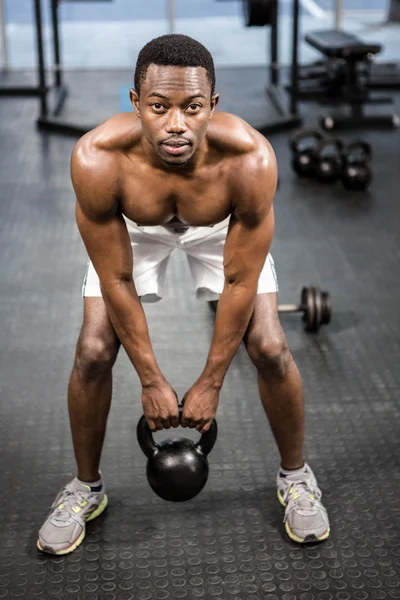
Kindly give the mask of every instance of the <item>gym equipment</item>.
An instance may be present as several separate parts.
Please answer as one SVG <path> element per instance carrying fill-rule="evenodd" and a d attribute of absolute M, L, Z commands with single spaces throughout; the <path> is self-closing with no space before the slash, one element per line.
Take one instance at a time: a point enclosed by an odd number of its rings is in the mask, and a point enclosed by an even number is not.
<path fill-rule="evenodd" d="M 293 96 L 288 96 L 280 81 L 280 73 L 278 51 L 278 0 L 242 0 L 245 25 L 250 27 L 265 24 L 271 26 L 268 64 L 269 74 L 266 92 L 277 113 L 276 118 L 256 128 L 263 136 L 275 132 L 292 129 L 301 126 L 302 120 L 298 111 L 298 105 Z M 297 62 L 298 42 L 299 0 L 294 0 L 294 5 L 298 7 L 294 11 L 292 26 L 292 47 L 293 61 Z"/>
<path fill-rule="evenodd" d="M 277 10 L 277 4 L 278 0 L 243 0 L 242 4 L 243 6 L 243 12 L 246 26 L 250 27 L 255 26 L 260 26 L 273 25 L 274 21 L 274 17 Z"/>
<path fill-rule="evenodd" d="M 372 152 L 371 146 L 366 142 L 361 140 L 357 140 L 350 143 L 342 149 L 341 155 L 342 157 L 342 167 L 341 180 L 345 188 L 349 190 L 365 190 L 369 185 L 372 179 L 372 171 L 370 163 Z"/>
<path fill-rule="evenodd" d="M 298 106 L 300 101 L 310 101 L 328 105 L 348 104 L 352 114 L 348 117 L 327 115 L 321 119 L 320 124 L 326 131 L 336 127 L 373 126 L 400 127 L 400 117 L 396 114 L 365 116 L 364 105 L 368 103 L 393 103 L 393 97 L 374 97 L 369 91 L 380 88 L 395 89 L 400 88 L 400 79 L 396 69 L 392 68 L 379 79 L 376 74 L 373 63 L 374 56 L 381 51 L 381 45 L 365 43 L 354 35 L 339 30 L 339 15 L 341 8 L 341 0 L 336 0 L 336 29 L 311 32 L 305 36 L 305 40 L 312 46 L 326 56 L 325 60 L 309 65 L 300 66 L 298 56 L 299 18 L 300 0 L 292 0 L 292 52 L 289 81 L 283 88 L 289 92 L 290 100 L 290 115 L 300 118 Z M 278 30 L 275 22 L 271 30 L 270 83 L 268 93 L 276 106 L 283 106 L 282 93 L 283 86 L 279 86 L 279 73 L 277 49 L 278 41 Z M 370 70 L 372 74 L 366 77 L 365 70 Z"/>
<path fill-rule="evenodd" d="M 400 63 L 391 63 L 373 62 L 369 67 L 367 74 L 368 80 L 368 85 L 369 89 L 400 90 Z"/>
<path fill-rule="evenodd" d="M 38 60 L 37 69 L 37 73 L 38 81 L 37 85 L 27 86 L 15 86 L 7 85 L 7 80 L 8 76 L 11 72 L 8 65 L 7 56 L 8 56 L 5 29 L 5 11 L 3 1 L 0 0 L 0 20 L 3 29 L 2 34 L 2 49 L 3 63 L 2 84 L 0 88 L 0 96 L 27 96 L 37 96 L 40 100 L 40 113 L 42 117 L 47 116 L 48 110 L 48 104 L 47 102 L 48 94 L 51 90 L 55 92 L 55 103 L 54 114 L 57 114 L 61 109 L 67 94 L 66 89 L 62 83 L 62 73 L 59 60 L 60 58 L 59 47 L 58 24 L 54 17 L 54 13 L 53 6 L 56 0 L 52 0 L 51 8 L 52 22 L 52 50 L 54 57 L 54 73 L 55 77 L 53 89 L 47 85 L 45 77 L 43 33 L 42 11 L 41 0 L 33 0 L 33 11 L 35 24 L 36 46 Z"/>
<path fill-rule="evenodd" d="M 341 152 L 343 148 L 343 144 L 340 140 L 333 138 L 327 138 L 320 141 L 314 148 L 315 178 L 321 182 L 331 183 L 337 180 L 341 174 L 342 170 L 342 156 Z M 330 153 L 326 153 L 328 149 Z"/>
<path fill-rule="evenodd" d="M 400 89 L 400 79 L 397 69 L 389 65 L 389 73 L 378 76 L 373 64 L 374 57 L 381 51 L 381 45 L 365 43 L 354 35 L 339 30 L 341 5 L 341 0 L 336 0 L 335 23 L 336 29 L 311 32 L 305 36 L 305 40 L 327 58 L 310 66 L 299 66 L 298 47 L 300 0 L 292 0 L 292 46 L 289 82 L 281 86 L 278 53 L 278 0 L 263 3 L 263 16 L 256 16 L 251 0 L 242 0 L 244 4 L 245 23 L 250 26 L 260 24 L 264 21 L 271 21 L 269 68 L 269 82 L 267 92 L 281 118 L 258 129 L 263 135 L 301 125 L 301 119 L 298 106 L 300 101 L 310 101 L 328 105 L 348 104 L 352 114 L 346 117 L 329 114 L 321 118 L 320 125 L 327 130 L 339 127 L 372 126 L 395 128 L 400 126 L 400 117 L 395 113 L 384 115 L 364 115 L 364 106 L 368 103 L 393 103 L 393 97 L 376 97 L 369 92 L 375 89 Z M 283 91 L 289 91 L 289 107 L 286 109 L 287 101 Z M 254 16 L 250 16 L 250 10 L 254 10 Z M 272 17 L 268 14 L 268 10 L 272 11 Z M 365 76 L 365 71 L 370 73 Z"/>
<path fill-rule="evenodd" d="M 365 104 L 393 104 L 393 98 L 384 96 L 373 96 L 370 92 L 368 81 L 362 73 L 362 66 L 368 66 L 382 49 L 381 44 L 365 43 L 354 35 L 343 31 L 331 30 L 322 30 L 308 33 L 304 38 L 307 43 L 327 57 L 327 77 L 322 79 L 322 85 L 304 86 L 296 89 L 295 93 L 304 100 L 316 100 L 322 104 L 334 105 L 341 104 L 350 105 L 350 116 L 328 114 L 320 119 L 320 126 L 328 130 L 340 127 L 373 126 L 394 128 L 400 126 L 400 118 L 394 113 L 383 115 L 364 115 L 364 108 Z M 334 64 L 333 76 L 329 72 L 329 66 Z M 331 89 L 326 89 L 327 80 L 332 82 Z"/>
<path fill-rule="evenodd" d="M 209 430 L 201 436 L 197 444 L 186 438 L 177 438 L 167 439 L 159 443 L 155 443 L 152 433 L 143 414 L 137 425 L 137 439 L 142 450 L 148 459 L 146 470 L 147 478 L 151 488 L 162 499 L 172 502 L 185 502 L 199 494 L 207 482 L 209 471 L 207 456 L 213 448 L 217 438 L 217 424 L 214 420 Z M 180 405 L 180 415 L 184 409 Z"/>
<path fill-rule="evenodd" d="M 326 325 L 330 323 L 332 316 L 332 304 L 330 296 L 327 291 L 322 291 L 317 287 L 310 286 L 302 288 L 299 304 L 284 304 L 278 305 L 278 313 L 294 313 L 299 312 L 303 313 L 302 317 L 305 331 L 315 333 L 319 330 L 322 325 Z M 208 302 L 214 312 L 216 311 L 218 303 L 216 300 Z"/>
<path fill-rule="evenodd" d="M 54 77 L 53 86 L 49 85 L 47 78 L 47 70 L 45 62 L 44 31 L 42 0 L 33 0 L 33 10 L 35 25 L 37 60 L 37 72 L 38 84 L 33 86 L 13 86 L 5 85 L 0 87 L 0 96 L 38 96 L 40 104 L 39 115 L 36 123 L 39 130 L 51 131 L 80 137 L 95 126 L 82 126 L 62 121 L 57 118 L 61 112 L 68 92 L 63 80 L 63 73 L 61 61 L 58 10 L 60 0 L 49 0 L 49 11 L 51 15 L 51 32 L 53 65 L 51 67 L 51 72 Z M 7 83 L 8 67 L 5 62 L 5 73 L 2 79 Z M 7 50 L 5 36 L 3 40 L 3 52 Z M 4 15 L 0 13 L 1 21 L 4 22 Z M 1 13 L 3 12 L 3 6 L 0 0 Z M 49 95 L 51 91 L 51 106 L 50 108 Z"/>
<path fill-rule="evenodd" d="M 400 0 L 391 0 L 390 3 L 388 18 L 388 22 L 400 23 Z"/>
<path fill-rule="evenodd" d="M 314 176 L 316 169 L 316 160 L 315 149 L 322 141 L 324 137 L 322 133 L 317 130 L 309 128 L 305 128 L 294 133 L 290 140 L 290 147 L 292 151 L 292 167 L 296 173 L 298 175 L 302 177 L 310 177 Z M 305 140 L 309 141 L 304 145 Z"/>
<path fill-rule="evenodd" d="M 302 288 L 300 300 L 300 304 L 295 304 L 279 305 L 278 308 L 279 313 L 288 313 L 299 312 L 303 313 L 302 319 L 304 323 L 305 332 L 311 332 L 316 333 L 320 329 L 321 325 L 326 325 L 330 323 L 332 315 L 332 305 L 330 296 L 328 292 L 321 291 L 318 287 L 311 286 Z"/>

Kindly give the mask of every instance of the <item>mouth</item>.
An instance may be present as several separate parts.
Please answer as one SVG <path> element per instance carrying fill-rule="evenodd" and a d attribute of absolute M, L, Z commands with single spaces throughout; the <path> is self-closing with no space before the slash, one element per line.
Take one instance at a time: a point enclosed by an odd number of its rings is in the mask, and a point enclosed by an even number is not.
<path fill-rule="evenodd" d="M 189 147 L 189 143 L 185 142 L 180 142 L 171 140 L 171 141 L 164 143 L 162 143 L 163 148 L 165 149 L 168 154 L 175 155 L 180 155 L 184 153 L 187 149 Z"/>

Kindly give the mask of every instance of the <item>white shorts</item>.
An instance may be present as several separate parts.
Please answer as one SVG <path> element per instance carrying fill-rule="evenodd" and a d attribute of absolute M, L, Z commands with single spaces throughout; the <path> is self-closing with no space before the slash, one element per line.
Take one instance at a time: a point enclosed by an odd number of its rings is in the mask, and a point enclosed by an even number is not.
<path fill-rule="evenodd" d="M 229 222 L 229 218 L 212 227 L 187 227 L 184 232 L 171 231 L 162 226 L 151 226 L 143 227 L 126 220 L 131 241 L 134 260 L 133 276 L 136 289 L 143 302 L 156 302 L 162 298 L 167 265 L 172 251 L 177 248 L 181 250 L 186 254 L 196 290 L 196 297 L 206 301 L 217 300 L 222 292 L 224 285 L 223 252 Z M 278 292 L 278 284 L 272 255 L 268 255 L 259 278 L 258 293 Z M 89 260 L 82 291 L 83 297 L 102 297 L 99 279 L 92 263 Z"/>

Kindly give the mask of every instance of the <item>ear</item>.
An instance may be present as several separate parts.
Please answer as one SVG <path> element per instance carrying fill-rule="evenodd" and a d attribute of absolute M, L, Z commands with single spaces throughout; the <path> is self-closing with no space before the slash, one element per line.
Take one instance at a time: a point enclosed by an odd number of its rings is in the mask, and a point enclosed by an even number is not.
<path fill-rule="evenodd" d="M 211 105 L 211 111 L 210 116 L 209 118 L 211 119 L 215 111 L 217 105 L 219 101 L 219 94 L 217 93 L 211 97 L 210 107 Z"/>
<path fill-rule="evenodd" d="M 134 109 L 140 119 L 139 101 L 139 97 L 138 94 L 135 89 L 131 88 L 129 92 L 130 96 L 130 100 Z"/>

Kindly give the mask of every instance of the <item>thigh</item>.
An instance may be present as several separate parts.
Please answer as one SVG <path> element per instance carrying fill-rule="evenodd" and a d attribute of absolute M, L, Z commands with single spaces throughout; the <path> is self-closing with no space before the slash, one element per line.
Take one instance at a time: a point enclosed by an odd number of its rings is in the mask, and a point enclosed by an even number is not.
<path fill-rule="evenodd" d="M 202 227 L 193 235 L 183 242 L 182 249 L 186 253 L 191 273 L 195 286 L 197 297 L 207 301 L 217 300 L 223 289 L 224 285 L 224 275 L 223 258 L 227 227 L 214 232 L 211 228 Z"/>
<path fill-rule="evenodd" d="M 78 350 L 88 351 L 92 354 L 100 355 L 106 354 L 110 359 L 115 358 L 120 347 L 120 342 L 109 317 L 106 306 L 102 297 L 84 297 L 84 309 L 83 322 L 78 343 Z"/>
<path fill-rule="evenodd" d="M 187 253 L 190 268 L 195 285 L 197 297 L 210 301 L 217 300 L 223 289 L 225 281 L 224 264 L 224 250 L 227 231 L 226 226 L 212 233 L 205 233 L 202 239 L 199 235 L 193 242 L 190 238 L 184 241 L 183 250 Z M 261 294 L 274 293 L 278 292 L 278 282 L 275 270 L 274 262 L 272 256 L 268 254 L 259 277 L 257 294 Z"/>
<path fill-rule="evenodd" d="M 255 349 L 280 347 L 285 344 L 286 338 L 279 319 L 277 293 L 261 293 L 257 295 L 252 316 L 245 334 L 243 340 L 248 351 Z"/>

